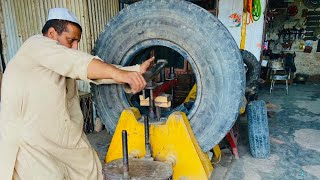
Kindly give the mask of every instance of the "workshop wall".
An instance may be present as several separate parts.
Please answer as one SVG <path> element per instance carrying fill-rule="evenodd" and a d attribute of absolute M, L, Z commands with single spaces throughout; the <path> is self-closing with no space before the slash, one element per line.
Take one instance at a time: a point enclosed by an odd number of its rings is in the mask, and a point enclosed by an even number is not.
<path fill-rule="evenodd" d="M 3 45 L 3 53 L 6 63 L 13 57 L 24 41 L 33 35 L 42 33 L 41 32 L 42 27 L 46 21 L 49 8 L 60 7 L 66 7 L 76 14 L 83 28 L 82 39 L 81 38 L 79 49 L 86 52 L 90 53 L 99 34 L 103 31 L 106 24 L 115 14 L 119 12 L 119 0 L 1 0 L 0 17 L 1 34 Z M 88 92 L 89 91 L 89 84 L 79 81 L 78 85 L 80 90 Z"/>
<path fill-rule="evenodd" d="M 226 0 L 219 0 L 219 12 L 218 17 L 221 22 L 225 25 L 232 35 L 239 47 L 240 47 L 241 37 L 242 18 L 243 8 L 243 0 L 232 0 L 234 1 Z M 261 10 L 261 16 L 259 20 L 249 24 L 247 24 L 246 37 L 245 50 L 247 50 L 254 54 L 258 61 L 260 57 L 262 49 L 264 22 L 264 13 L 266 6 L 266 0 L 260 0 L 262 12 Z"/>
<path fill-rule="evenodd" d="M 294 49 L 296 52 L 296 56 L 295 60 L 297 71 L 296 73 L 300 73 L 305 74 L 312 76 L 315 76 L 320 75 L 320 52 L 317 52 L 318 46 L 318 39 L 314 37 L 315 38 L 310 38 L 312 43 L 312 48 L 311 53 L 306 53 L 301 49 L 298 50 Z M 295 18 L 296 19 L 300 19 L 300 21 L 303 25 L 303 26 L 306 30 L 306 37 L 309 37 L 313 35 L 312 28 L 310 29 L 309 23 L 306 20 L 307 17 L 304 17 L 302 13 L 304 9 L 307 9 L 302 2 L 296 2 L 292 4 L 298 7 L 299 11 Z M 316 13 L 320 13 L 320 9 L 314 12 Z M 314 9 L 308 9 L 309 13 L 310 11 L 314 11 Z M 302 42 L 302 44 L 306 45 L 306 42 Z M 320 25 L 319 23 L 318 26 Z"/>
<path fill-rule="evenodd" d="M 271 7 L 270 10 L 273 13 L 271 21 L 267 23 L 266 29 L 266 33 L 268 38 L 270 51 L 271 49 L 273 53 L 282 53 L 280 52 L 289 53 L 296 53 L 295 61 L 296 69 L 296 73 L 306 74 L 312 76 L 316 75 L 320 75 L 320 54 L 317 50 L 318 40 L 313 34 L 313 30 L 315 30 L 315 27 L 320 25 L 314 23 L 317 22 L 309 22 L 308 17 L 311 14 L 320 14 L 319 10 L 315 11 L 304 6 L 303 1 L 297 0 L 292 3 L 288 3 L 288 5 L 283 7 Z M 281 34 L 281 30 L 286 29 L 292 30 L 294 27 L 299 30 L 301 30 L 302 34 L 300 33 L 298 37 L 290 40 L 288 44 L 292 46 L 291 47 L 283 45 L 289 41 L 284 39 L 282 34 L 279 39 L 279 34 Z M 289 15 L 287 7 L 290 6 L 296 6 L 298 11 L 297 11 L 296 15 Z M 311 52 L 304 52 L 306 45 L 312 47 Z M 320 15 L 319 18 L 320 21 Z"/>

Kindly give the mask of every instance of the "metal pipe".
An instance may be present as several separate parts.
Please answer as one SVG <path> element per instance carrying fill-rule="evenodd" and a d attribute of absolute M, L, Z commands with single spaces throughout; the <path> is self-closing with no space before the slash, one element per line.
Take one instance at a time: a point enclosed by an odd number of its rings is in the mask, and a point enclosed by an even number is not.
<path fill-rule="evenodd" d="M 172 100 L 171 104 L 172 102 L 172 106 L 174 109 L 175 105 L 175 88 L 173 87 L 171 90 Z"/>
<path fill-rule="evenodd" d="M 146 115 L 144 119 L 145 135 L 145 145 L 146 153 L 145 158 L 151 158 L 151 149 L 149 137 L 149 117 L 147 116 Z"/>
<path fill-rule="evenodd" d="M 165 81 L 165 68 L 163 68 L 160 73 L 160 81 L 161 83 Z"/>
<path fill-rule="evenodd" d="M 170 71 L 169 76 L 170 79 L 175 79 L 176 77 L 174 67 L 172 67 L 174 66 L 170 67 Z"/>
<path fill-rule="evenodd" d="M 175 72 L 173 65 L 172 67 L 170 67 L 169 79 L 170 78 L 172 80 L 177 78 Z M 171 90 L 172 100 L 172 107 L 175 107 L 175 89 L 173 86 Z"/>
<path fill-rule="evenodd" d="M 150 94 L 149 99 L 149 116 L 151 120 L 154 120 L 155 119 L 154 106 L 155 108 L 153 94 L 153 89 L 149 89 L 149 96 Z"/>
<path fill-rule="evenodd" d="M 160 121 L 161 115 L 161 108 L 157 106 L 155 107 L 156 111 L 156 115 L 157 121 Z"/>
<path fill-rule="evenodd" d="M 122 132 L 122 143 L 123 159 L 123 178 L 125 179 L 129 179 L 129 168 L 128 151 L 128 147 L 127 136 L 127 132 L 128 131 L 124 130 Z"/>

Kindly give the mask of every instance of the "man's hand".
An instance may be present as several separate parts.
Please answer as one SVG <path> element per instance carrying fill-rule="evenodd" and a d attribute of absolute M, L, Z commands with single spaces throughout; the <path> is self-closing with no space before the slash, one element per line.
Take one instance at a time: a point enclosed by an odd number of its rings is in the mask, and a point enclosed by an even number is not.
<path fill-rule="evenodd" d="M 118 69 L 113 73 L 112 78 L 113 80 L 119 83 L 128 83 L 131 89 L 131 93 L 135 94 L 141 91 L 145 88 L 147 84 L 142 75 L 140 74 L 142 73 L 131 71 L 126 71 Z"/>
<path fill-rule="evenodd" d="M 137 93 L 144 89 L 146 85 L 147 84 L 142 75 L 148 69 L 152 62 L 156 58 L 152 57 L 140 65 L 140 72 L 128 71 L 123 70 L 119 69 L 114 66 L 101 61 L 97 59 L 93 59 L 90 63 L 87 70 L 87 78 L 90 79 L 112 79 L 117 83 L 124 83 L 129 84 L 129 85 L 133 94 Z"/>
<path fill-rule="evenodd" d="M 140 65 L 140 72 L 141 74 L 145 73 L 150 66 L 151 64 L 155 59 L 155 57 L 152 57 L 150 58 L 144 62 Z"/>

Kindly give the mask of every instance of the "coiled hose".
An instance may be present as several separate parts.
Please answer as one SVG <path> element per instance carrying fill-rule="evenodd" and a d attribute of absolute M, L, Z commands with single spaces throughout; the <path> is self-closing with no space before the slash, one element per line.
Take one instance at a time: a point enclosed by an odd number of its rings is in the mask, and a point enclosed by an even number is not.
<path fill-rule="evenodd" d="M 260 19 L 261 15 L 262 8 L 261 7 L 261 1 L 259 0 L 253 0 L 252 5 L 252 16 L 254 21 L 258 21 Z"/>

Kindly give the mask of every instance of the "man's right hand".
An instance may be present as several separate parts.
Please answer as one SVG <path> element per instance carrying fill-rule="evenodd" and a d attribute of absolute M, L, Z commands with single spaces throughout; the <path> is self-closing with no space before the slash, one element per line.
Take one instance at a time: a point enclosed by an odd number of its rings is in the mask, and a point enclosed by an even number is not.
<path fill-rule="evenodd" d="M 106 63 L 97 59 L 93 59 L 89 64 L 88 66 L 87 73 L 87 78 L 90 79 L 111 79 L 115 81 L 117 83 L 129 84 L 129 85 L 131 89 L 131 93 L 137 93 L 143 90 L 147 84 L 140 72 L 122 70 L 112 65 Z"/>
<path fill-rule="evenodd" d="M 141 91 L 145 88 L 147 84 L 141 73 L 132 71 L 127 71 L 119 69 L 118 69 L 112 74 L 112 78 L 115 82 L 120 83 L 128 83 L 131 89 L 131 93 L 135 94 Z"/>

